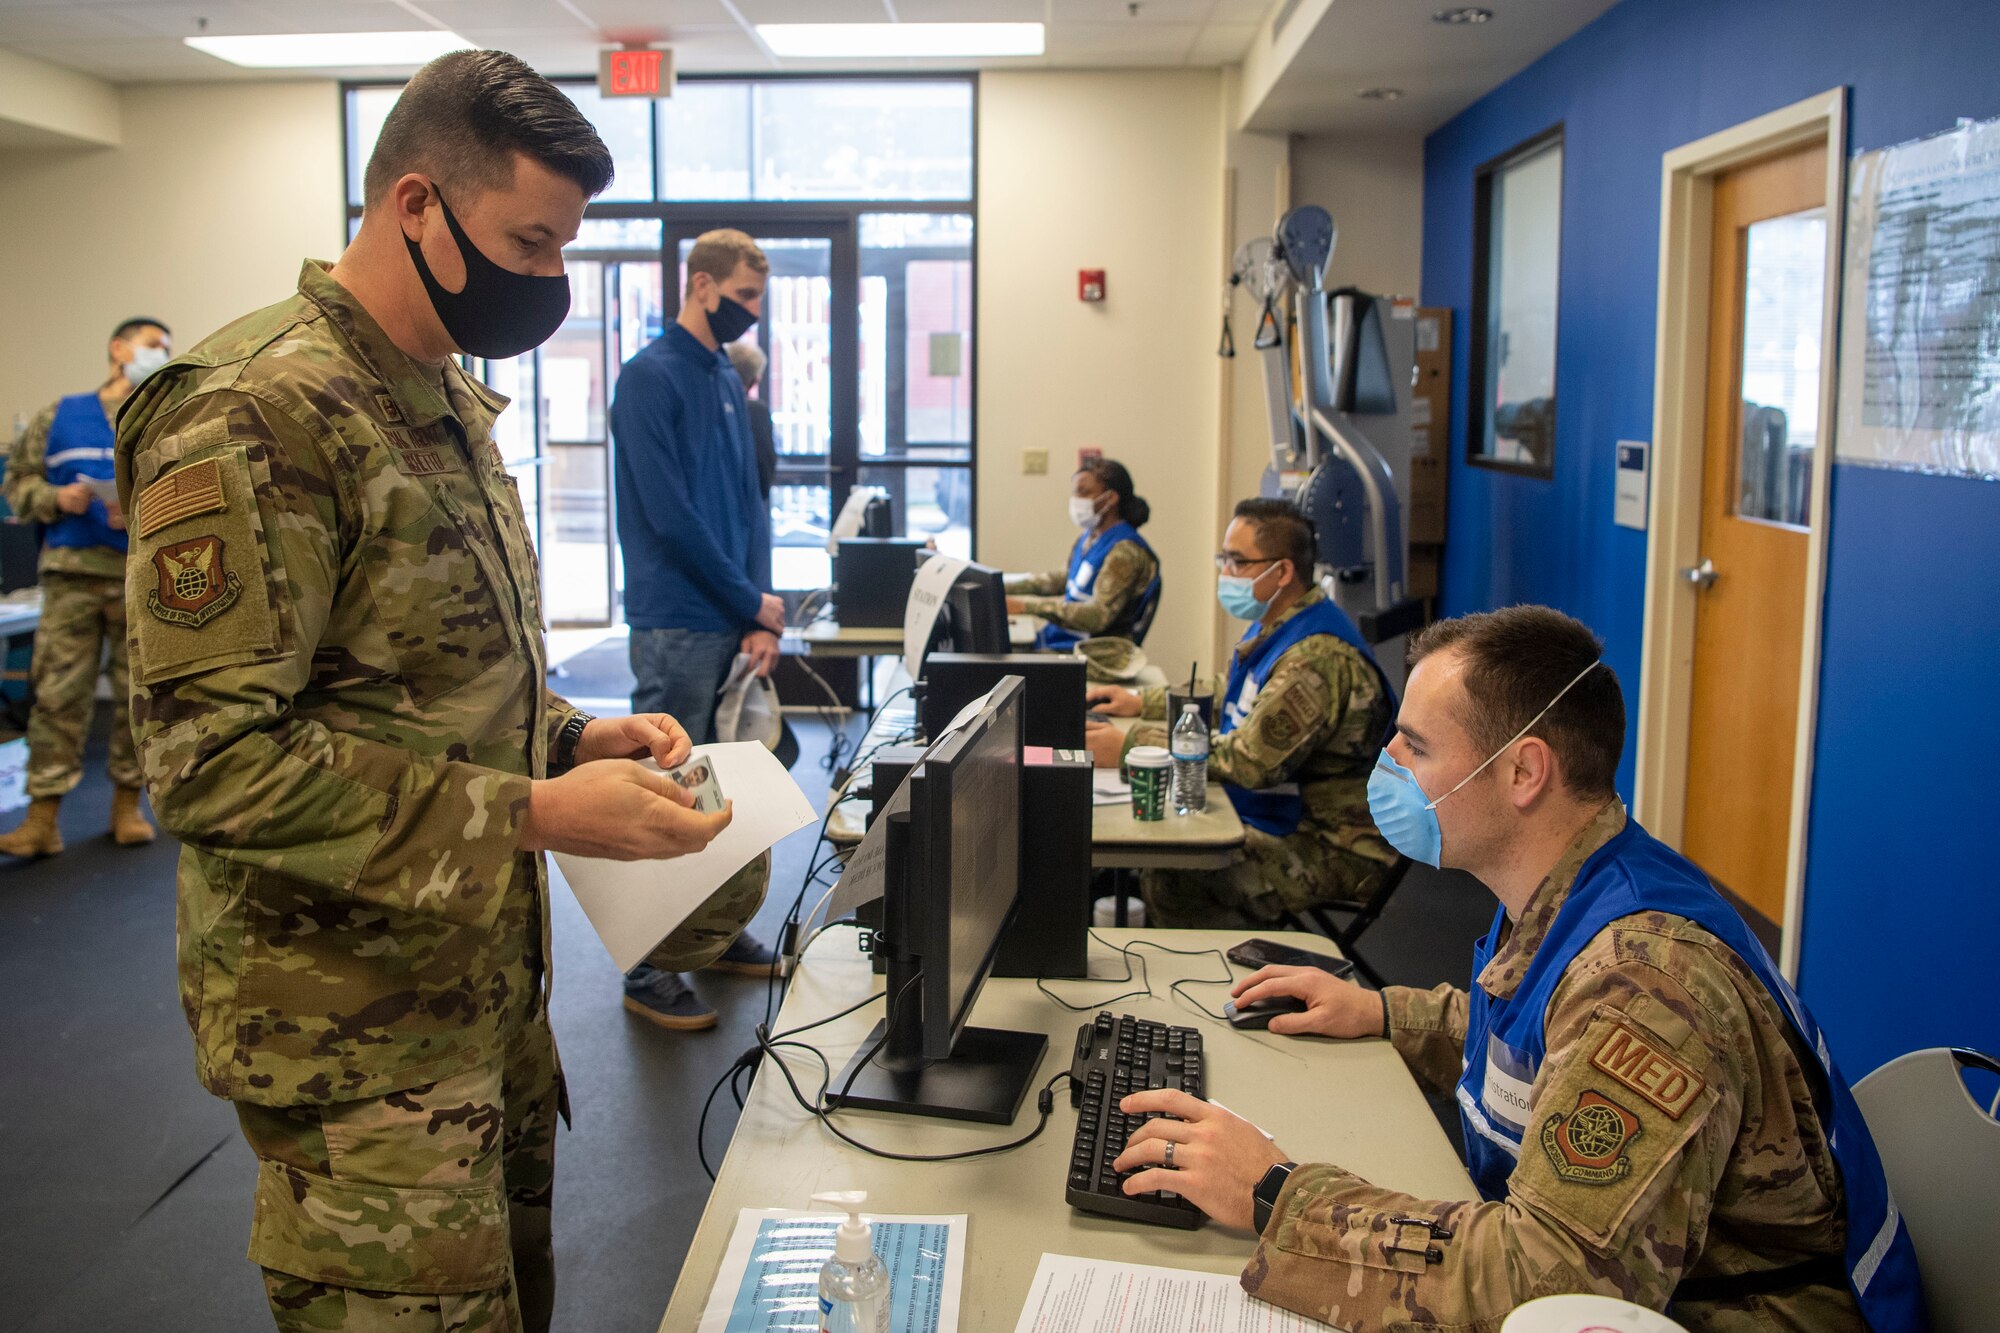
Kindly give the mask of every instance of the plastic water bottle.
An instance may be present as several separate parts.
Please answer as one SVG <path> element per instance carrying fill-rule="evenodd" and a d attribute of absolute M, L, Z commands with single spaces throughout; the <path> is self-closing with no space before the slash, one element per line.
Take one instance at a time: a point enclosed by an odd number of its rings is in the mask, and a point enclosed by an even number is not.
<path fill-rule="evenodd" d="M 858 1212 L 867 1195 L 860 1190 L 815 1194 L 812 1201 L 847 1212 L 847 1220 L 836 1231 L 835 1254 L 824 1263 L 818 1279 L 820 1333 L 890 1333 L 890 1277 L 885 1265 L 872 1249 L 872 1227 Z"/>
<path fill-rule="evenodd" d="M 1210 748 L 1209 732 L 1195 703 L 1187 703 L 1172 730 L 1171 739 L 1173 803 L 1176 814 L 1184 816 L 1204 812 L 1206 805 L 1207 765 Z"/>

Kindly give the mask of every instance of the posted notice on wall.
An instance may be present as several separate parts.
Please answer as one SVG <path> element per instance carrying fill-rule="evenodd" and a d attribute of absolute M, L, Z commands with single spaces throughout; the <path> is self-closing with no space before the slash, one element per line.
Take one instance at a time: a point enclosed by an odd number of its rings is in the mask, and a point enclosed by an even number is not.
<path fill-rule="evenodd" d="M 1857 156 L 1851 165 L 1840 357 L 1838 453 L 1841 462 L 2000 480 L 2000 121 L 1968 122 L 1936 136 Z"/>
<path fill-rule="evenodd" d="M 1334 1333 L 1331 1326 L 1252 1298 L 1244 1291 L 1237 1276 L 1095 1260 L 1044 1253 L 1014 1333 Z"/>

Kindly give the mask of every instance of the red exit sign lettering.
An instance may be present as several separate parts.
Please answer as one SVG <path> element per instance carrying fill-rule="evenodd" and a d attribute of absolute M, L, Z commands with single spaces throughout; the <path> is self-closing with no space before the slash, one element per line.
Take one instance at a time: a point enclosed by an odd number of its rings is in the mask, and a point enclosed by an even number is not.
<path fill-rule="evenodd" d="M 606 98 L 661 98 L 671 96 L 675 84 L 671 49 L 627 48 L 601 51 L 598 84 L 600 95 Z"/>

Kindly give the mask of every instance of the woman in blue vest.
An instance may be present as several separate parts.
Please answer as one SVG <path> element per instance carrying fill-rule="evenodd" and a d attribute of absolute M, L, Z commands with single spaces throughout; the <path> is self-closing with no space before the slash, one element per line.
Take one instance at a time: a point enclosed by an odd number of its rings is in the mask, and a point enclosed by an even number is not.
<path fill-rule="evenodd" d="M 1131 476 L 1122 463 L 1098 459 L 1075 472 L 1069 506 L 1070 520 L 1083 531 L 1071 551 L 1066 573 L 1008 575 L 1006 581 L 1008 614 L 1029 614 L 1045 619 L 1036 641 L 1044 649 L 1067 650 L 1086 637 L 1115 636 L 1142 642 L 1157 607 L 1161 588 L 1158 558 L 1138 531 L 1150 518 L 1150 505 L 1135 493 Z"/>
<path fill-rule="evenodd" d="M 34 704 L 29 723 L 28 816 L 18 828 L 0 837 L 0 854 L 22 857 L 53 855 L 64 849 L 56 818 L 60 801 L 82 778 L 81 758 L 106 645 L 114 709 L 107 764 L 114 788 L 111 830 L 119 845 L 151 843 L 155 831 L 140 809 L 141 774 L 129 725 L 125 604 L 126 533 L 123 519 L 101 497 L 113 480 L 113 420 L 132 389 L 171 358 L 170 332 L 156 320 L 135 317 L 119 325 L 109 341 L 109 378 L 96 390 L 63 398 L 35 417 L 8 457 L 5 496 L 16 515 L 45 528 L 39 567 L 42 603 L 33 656 Z"/>
<path fill-rule="evenodd" d="M 1383 836 L 1412 859 L 1471 872 L 1500 900 L 1491 931 L 1475 950 L 1470 989 L 1393 987 L 1376 994 L 1312 969 L 1265 969 L 1235 987 L 1239 1004 L 1290 995 L 1308 1009 L 1271 1020 L 1272 1033 L 1389 1038 L 1417 1080 L 1458 1100 L 1474 1198 L 1426 1200 L 1373 1185 L 1335 1164 L 1298 1165 L 1248 1123 L 1206 1103 L 1161 1092 L 1127 1098 L 1124 1111 L 1181 1116 L 1144 1125 L 1117 1164 L 1129 1193 L 1173 1189 L 1224 1223 L 1257 1229 L 1263 1239 L 1243 1278 L 1258 1297 L 1346 1328 L 1496 1328 L 1514 1306 L 1546 1294 L 1593 1291 L 1667 1311 L 1687 1329 L 1923 1330 L 1926 1326 L 1915 1256 L 1866 1126 L 1814 1020 L 1743 922 L 1696 868 L 1631 822 L 1613 786 L 1626 726 L 1622 694 L 1593 633 L 1549 608 L 1519 607 L 1437 623 L 1415 636 L 1397 734 L 1370 781 L 1370 805 Z"/>

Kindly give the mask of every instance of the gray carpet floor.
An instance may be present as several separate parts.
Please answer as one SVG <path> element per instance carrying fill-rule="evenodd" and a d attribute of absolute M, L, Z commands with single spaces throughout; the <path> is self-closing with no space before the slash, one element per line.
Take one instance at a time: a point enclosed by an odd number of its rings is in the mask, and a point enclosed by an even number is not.
<path fill-rule="evenodd" d="M 245 1260 L 253 1166 L 229 1108 L 195 1083 L 190 1038 L 176 998 L 173 955 L 175 846 L 119 849 L 105 835 L 109 804 L 100 720 L 84 784 L 62 806 L 67 853 L 38 863 L 0 864 L 0 1237 L 0 1333 L 173 1333 L 269 1327 L 257 1273 Z M 713 1032 L 669 1035 L 623 1012 L 617 974 L 569 893 L 553 893 L 556 980 L 552 1015 L 574 1102 L 574 1130 L 559 1136 L 557 1190 L 558 1329 L 647 1333 L 658 1325 L 707 1193 L 695 1152 L 695 1124 L 710 1086 L 750 1044 L 765 1007 L 762 982 L 704 975 L 698 985 L 723 1016 Z M 1365 941 L 1370 958 L 1392 982 L 1464 981 L 1471 942 L 1489 921 L 1493 902 L 1475 882 L 1418 868 Z M 772 892 L 754 929 L 771 941 L 804 875 L 812 830 L 780 845 Z M 794 720 L 805 750 L 794 772 L 815 799 L 824 799 L 826 729 L 811 718 Z M 613 697 L 630 689 L 604 652 L 573 683 Z M 709 1129 L 710 1159 L 718 1159 L 736 1112 L 725 1092 Z"/>

